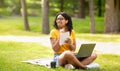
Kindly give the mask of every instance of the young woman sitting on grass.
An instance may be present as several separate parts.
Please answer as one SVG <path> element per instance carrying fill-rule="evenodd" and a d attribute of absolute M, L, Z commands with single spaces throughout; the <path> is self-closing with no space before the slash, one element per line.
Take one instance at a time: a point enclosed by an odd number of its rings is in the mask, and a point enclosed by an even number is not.
<path fill-rule="evenodd" d="M 96 53 L 92 53 L 92 55 L 88 57 L 82 58 L 78 58 L 80 59 L 76 58 L 76 57 L 73 52 L 75 51 L 76 47 L 76 42 L 75 33 L 73 29 L 71 17 L 67 14 L 65 12 L 61 12 L 57 14 L 55 19 L 54 24 L 55 29 L 53 29 L 50 33 L 50 39 L 53 51 L 54 51 L 54 61 L 56 62 L 56 66 L 65 66 L 66 64 L 70 64 L 74 66 L 75 67 L 81 68 L 83 69 L 87 69 L 87 66 L 85 66 L 91 63 L 95 60 L 97 56 Z M 70 36 L 69 34 L 69 38 L 66 39 L 64 44 L 60 45 L 60 34 L 65 32 L 69 32 Z"/>

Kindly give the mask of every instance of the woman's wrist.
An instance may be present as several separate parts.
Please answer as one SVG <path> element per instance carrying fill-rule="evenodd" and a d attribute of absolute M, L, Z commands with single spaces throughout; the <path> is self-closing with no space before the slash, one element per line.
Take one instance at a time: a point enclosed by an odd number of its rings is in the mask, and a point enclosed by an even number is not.
<path fill-rule="evenodd" d="M 72 44 L 69 44 L 69 46 L 73 52 L 74 48 Z"/>

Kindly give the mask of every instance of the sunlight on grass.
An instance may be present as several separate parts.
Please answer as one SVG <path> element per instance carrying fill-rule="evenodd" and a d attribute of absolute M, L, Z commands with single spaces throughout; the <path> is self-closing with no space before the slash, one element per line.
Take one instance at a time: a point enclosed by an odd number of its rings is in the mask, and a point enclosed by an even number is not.
<path fill-rule="evenodd" d="M 19 16 L 15 16 L 17 17 L 8 17 L 0 18 L 0 35 L 10 35 L 25 36 L 40 36 L 44 34 L 41 34 L 41 28 L 42 30 L 41 23 L 41 17 L 28 17 L 30 27 L 30 31 L 25 31 L 24 29 L 23 18 Z M 120 35 L 118 34 L 100 34 L 103 33 L 104 27 L 103 18 L 101 18 L 95 17 L 95 32 L 97 33 L 93 34 L 88 33 L 90 32 L 89 25 L 89 17 L 85 17 L 87 18 L 85 19 L 72 18 L 73 22 L 73 29 L 75 30 L 77 38 L 91 41 L 110 42 L 120 42 Z M 53 29 L 54 16 L 53 18 L 51 15 L 50 20 L 50 30 Z"/>
<path fill-rule="evenodd" d="M 77 34 L 76 36 L 80 39 L 82 39 L 92 41 L 105 42 L 120 42 L 120 35 L 118 34 L 119 35 L 113 34 Z"/>
<path fill-rule="evenodd" d="M 36 59 L 48 57 L 53 57 L 53 52 L 51 48 L 43 46 L 39 43 L 25 43 L 9 42 L 0 42 L 0 47 L 1 45 L 0 50 L 0 71 L 85 71 L 83 70 L 78 69 L 72 70 L 67 70 L 61 67 L 55 69 L 51 69 L 36 65 L 29 64 L 25 63 L 23 63 L 20 61 L 27 60 Z M 98 54 L 98 58 L 95 61 L 95 62 L 100 64 L 100 69 L 95 69 L 85 70 L 88 71 L 115 71 L 113 70 L 118 71 L 120 70 L 119 65 L 120 67 L 120 55 L 106 54 Z"/>
<path fill-rule="evenodd" d="M 0 35 L 5 35 L 6 34 L 7 36 L 7 32 L 9 34 L 17 35 L 16 34 L 20 35 L 21 32 L 21 35 L 23 30 L 23 32 L 26 31 L 24 29 L 23 18 L 21 17 L 4 17 L 6 18 L 1 18 L 0 21 L 1 22 L 0 25 L 1 25 L 0 28 L 1 32 L 0 30 Z M 83 19 L 81 19 L 73 18 L 73 26 L 74 30 L 78 33 L 89 33 L 90 32 L 89 29 L 90 31 L 89 26 L 89 18 Z M 28 19 L 30 27 L 30 33 L 33 35 L 32 33 L 36 32 L 34 33 L 40 33 L 42 28 L 41 24 L 42 26 L 41 17 L 28 17 Z M 96 28 L 99 28 L 95 30 L 97 31 L 95 32 L 99 33 L 102 33 L 103 31 L 103 21 L 102 21 L 98 19 L 95 20 L 97 20 L 96 24 Z M 50 25 L 50 31 L 53 27 L 54 19 L 56 17 L 50 17 L 49 25 L 50 23 L 49 27 Z M 24 34 L 26 35 L 28 34 L 23 33 Z M 20 34 L 19 31 L 21 31 Z M 16 31 L 16 32 L 12 32 L 15 31 Z M 18 34 L 17 32 L 18 31 Z"/>
<path fill-rule="evenodd" d="M 96 61 L 97 62 L 101 65 L 101 70 L 106 71 L 113 71 L 111 70 L 119 71 L 120 70 L 119 65 L 120 67 L 119 58 L 120 60 L 120 55 L 116 55 L 110 54 L 112 55 L 108 54 L 103 54 L 105 55 L 99 55 Z"/>

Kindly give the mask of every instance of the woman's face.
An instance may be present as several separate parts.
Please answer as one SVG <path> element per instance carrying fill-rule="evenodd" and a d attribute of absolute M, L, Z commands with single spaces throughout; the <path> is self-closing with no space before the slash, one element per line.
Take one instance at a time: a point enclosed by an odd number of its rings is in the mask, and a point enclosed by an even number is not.
<path fill-rule="evenodd" d="M 66 27 L 66 25 L 68 21 L 68 20 L 65 19 L 62 15 L 58 15 L 56 21 L 58 28 L 61 29 L 65 27 Z"/>

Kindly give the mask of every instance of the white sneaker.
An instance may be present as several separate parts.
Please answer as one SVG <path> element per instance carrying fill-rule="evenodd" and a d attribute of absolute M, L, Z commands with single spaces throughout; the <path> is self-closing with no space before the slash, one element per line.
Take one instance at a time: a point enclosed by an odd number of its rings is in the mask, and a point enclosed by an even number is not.
<path fill-rule="evenodd" d="M 66 64 L 65 67 L 65 69 L 74 69 L 74 66 L 71 64 Z"/>
<path fill-rule="evenodd" d="M 92 63 L 88 65 L 87 64 L 87 69 L 95 68 L 99 68 L 100 66 L 100 65 L 96 63 Z"/>

